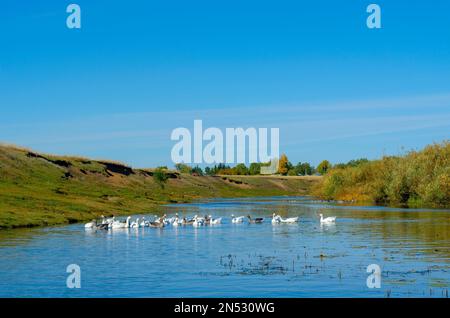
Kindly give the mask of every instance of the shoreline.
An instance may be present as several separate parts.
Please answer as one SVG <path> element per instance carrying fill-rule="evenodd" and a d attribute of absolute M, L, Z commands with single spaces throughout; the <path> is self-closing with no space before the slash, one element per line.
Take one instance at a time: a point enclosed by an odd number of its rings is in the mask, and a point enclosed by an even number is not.
<path fill-rule="evenodd" d="M 0 229 L 13 228 L 26 228 L 89 221 L 100 216 L 157 213 L 161 205 L 173 203 L 188 203 L 197 199 L 214 198 L 291 195 L 308 195 L 320 177 L 259 176 L 197 176 L 166 170 L 168 178 L 163 184 L 153 177 L 154 169 L 135 169 L 124 164 L 117 162 L 76 157 L 59 156 L 40 154 L 27 149 L 0 145 Z"/>
<path fill-rule="evenodd" d="M 157 210 L 165 206 L 175 206 L 184 204 L 205 203 L 209 200 L 253 198 L 274 197 L 294 198 L 297 197 L 309 197 L 318 202 L 324 204 L 334 204 L 335 207 L 350 208 L 383 208 L 395 211 L 400 210 L 411 211 L 417 211 L 421 212 L 425 211 L 442 212 L 450 212 L 450 209 L 426 207 L 410 207 L 390 205 L 378 205 L 368 202 L 350 202 L 339 200 L 323 200 L 311 194 L 292 194 L 288 195 L 284 194 L 280 194 L 276 195 L 264 195 L 242 196 L 218 197 L 205 197 L 193 199 L 187 202 L 180 202 L 174 203 L 168 202 L 155 206 L 153 210 L 141 211 L 133 211 L 114 214 L 117 217 L 123 217 L 131 215 L 147 215 L 155 213 L 160 216 L 162 212 Z M 79 224 L 93 220 L 88 218 L 86 219 L 81 219 L 74 222 L 70 222 L 38 225 L 28 225 L 12 227 L 0 227 L 0 233 L 7 231 L 17 230 L 34 229 L 54 227 L 65 226 L 72 224 Z M 112 217 L 113 213 L 109 215 L 105 215 L 105 217 Z"/>
<path fill-rule="evenodd" d="M 154 206 L 148 210 L 142 211 L 136 210 L 122 211 L 110 214 L 105 213 L 97 215 L 94 218 L 99 218 L 103 215 L 106 217 L 110 217 L 114 216 L 118 217 L 122 217 L 130 215 L 136 215 L 140 214 L 145 215 L 154 214 L 161 215 L 160 209 L 165 206 L 171 205 L 175 206 L 183 204 L 202 203 L 208 200 L 219 199 L 236 199 L 247 198 L 278 197 L 285 197 L 285 198 L 302 196 L 309 197 L 315 197 L 309 194 L 279 194 L 264 194 L 260 195 L 256 194 L 250 195 L 245 195 L 237 196 L 239 195 L 229 196 L 209 196 L 194 198 L 191 200 L 183 202 L 165 202 Z M 72 219 L 67 222 L 50 223 L 36 224 L 26 224 L 17 226 L 13 226 L 5 227 L 0 226 L 0 231 L 19 229 L 27 229 L 42 228 L 67 225 L 85 223 L 83 222 L 91 221 L 94 217 L 90 216 L 88 217 L 83 217 L 76 220 Z M 1 216 L 1 210 L 0 213 Z"/>

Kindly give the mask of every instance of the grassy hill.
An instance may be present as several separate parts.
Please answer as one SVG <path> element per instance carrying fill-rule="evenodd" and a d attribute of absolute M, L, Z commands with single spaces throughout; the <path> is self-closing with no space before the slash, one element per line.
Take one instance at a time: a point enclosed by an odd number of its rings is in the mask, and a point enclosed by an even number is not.
<path fill-rule="evenodd" d="M 84 158 L 48 155 L 17 147 L 0 145 L 0 228 L 25 227 L 70 223 L 88 220 L 101 215 L 122 215 L 134 213 L 156 213 L 160 205 L 168 203 L 189 202 L 195 199 L 215 197 L 232 197 L 278 195 L 297 195 L 306 194 L 318 178 L 310 177 L 272 177 L 228 176 L 206 177 L 193 176 L 172 171 L 168 172 L 169 178 L 163 188 L 153 179 L 153 169 L 134 169 L 119 162 L 95 160 Z"/>

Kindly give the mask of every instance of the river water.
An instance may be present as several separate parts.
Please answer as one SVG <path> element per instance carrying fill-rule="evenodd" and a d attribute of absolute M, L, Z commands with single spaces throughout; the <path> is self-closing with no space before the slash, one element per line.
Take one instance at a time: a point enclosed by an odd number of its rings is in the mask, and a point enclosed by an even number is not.
<path fill-rule="evenodd" d="M 195 228 L 191 226 L 177 227 L 168 226 L 162 229 L 147 228 L 101 231 L 85 230 L 83 224 L 44 228 L 0 231 L 0 297 L 316 297 L 447 297 L 450 284 L 450 210 L 438 210 L 396 209 L 383 207 L 351 207 L 314 201 L 306 197 L 265 197 L 258 198 L 210 200 L 191 204 L 165 206 L 164 211 L 170 216 L 176 212 L 184 216 L 211 214 L 215 217 L 223 217 L 222 224 Z M 81 288 L 68 288 L 66 282 L 68 275 L 66 269 L 69 264 L 77 264 L 80 268 Z M 367 266 L 374 263 L 381 269 L 380 288 L 368 288 Z M 232 214 L 237 216 L 250 214 L 267 218 L 263 224 L 232 224 L 230 218 Z M 276 212 L 286 217 L 300 216 L 300 223 L 271 225 L 271 212 Z M 334 225 L 320 225 L 318 213 L 338 217 Z"/>

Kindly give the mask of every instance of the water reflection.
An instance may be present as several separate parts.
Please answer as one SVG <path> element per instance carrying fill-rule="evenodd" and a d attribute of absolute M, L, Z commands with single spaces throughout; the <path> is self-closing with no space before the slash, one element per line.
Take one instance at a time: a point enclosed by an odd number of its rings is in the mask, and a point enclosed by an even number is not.
<path fill-rule="evenodd" d="M 323 232 L 325 231 L 333 233 L 334 232 L 336 232 L 336 224 L 334 223 L 320 223 L 320 231 Z"/>
<path fill-rule="evenodd" d="M 276 197 L 216 200 L 206 202 L 162 207 L 160 212 L 170 215 L 178 212 L 181 217 L 205 214 L 223 218 L 222 224 L 195 228 L 191 226 L 183 227 L 121 229 L 106 231 L 85 231 L 83 225 L 76 224 L 62 227 L 0 231 L 0 296 L 125 297 L 148 296 L 199 296 L 316 297 L 321 296 L 376 297 L 441 297 L 449 287 L 450 273 L 450 212 L 443 210 L 411 210 L 376 207 L 346 207 L 318 202 L 303 197 L 295 198 Z M 72 263 L 80 264 L 83 274 L 83 289 L 69 292 L 64 286 L 66 266 Z M 365 285 L 367 264 L 379 264 L 383 270 L 382 290 L 369 290 Z M 264 224 L 231 224 L 231 214 L 266 218 Z M 270 224 L 273 211 L 284 217 L 300 216 L 299 224 Z M 338 216 L 335 224 L 320 224 L 319 213 L 329 216 Z"/>

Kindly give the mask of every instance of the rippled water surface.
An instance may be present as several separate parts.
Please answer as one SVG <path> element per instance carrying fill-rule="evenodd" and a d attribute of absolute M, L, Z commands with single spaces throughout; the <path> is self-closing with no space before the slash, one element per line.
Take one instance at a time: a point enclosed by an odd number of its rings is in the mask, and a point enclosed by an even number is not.
<path fill-rule="evenodd" d="M 179 213 L 186 216 L 210 214 L 224 219 L 221 225 L 194 228 L 190 226 L 176 228 L 169 226 L 162 229 L 147 228 L 103 231 L 86 231 L 82 224 L 50 228 L 0 231 L 0 297 L 181 297 L 427 297 L 447 297 L 450 284 L 450 210 L 413 210 L 376 207 L 347 207 L 311 201 L 307 198 L 266 197 L 262 198 L 214 200 L 202 203 L 168 206 L 164 208 L 167 214 Z M 66 288 L 66 266 L 77 263 L 81 268 L 81 289 Z M 368 275 L 366 269 L 369 264 L 377 264 L 382 268 L 381 289 L 368 289 L 366 282 Z M 267 217 L 263 224 L 231 224 L 230 214 Z M 272 225 L 269 218 L 273 211 L 285 216 L 300 216 L 300 224 Z M 318 213 L 337 217 L 336 225 L 320 226 Z"/>

